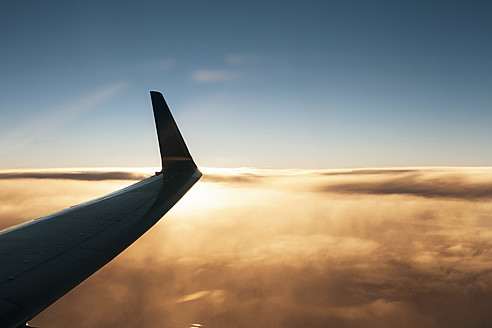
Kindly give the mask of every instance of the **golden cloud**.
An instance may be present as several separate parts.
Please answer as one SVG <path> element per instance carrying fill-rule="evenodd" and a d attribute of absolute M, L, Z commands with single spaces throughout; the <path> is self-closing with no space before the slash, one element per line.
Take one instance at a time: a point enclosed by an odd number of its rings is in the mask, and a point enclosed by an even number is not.
<path fill-rule="evenodd" d="M 330 327 L 481 327 L 492 321 L 489 309 L 492 295 L 492 204 L 488 191 L 492 180 L 492 169 L 411 168 L 403 169 L 315 171 L 242 169 L 234 170 L 205 170 L 205 177 L 173 209 L 163 220 L 117 258 L 33 320 L 31 324 L 44 327 L 92 327 L 99 326 L 122 327 L 187 327 L 198 324 L 208 327 L 297 327 L 301 326 Z M 75 180 L 6 179 L 0 181 L 0 222 L 14 223 L 72 205 L 121 187 L 131 181 L 112 180 L 92 181 Z"/>

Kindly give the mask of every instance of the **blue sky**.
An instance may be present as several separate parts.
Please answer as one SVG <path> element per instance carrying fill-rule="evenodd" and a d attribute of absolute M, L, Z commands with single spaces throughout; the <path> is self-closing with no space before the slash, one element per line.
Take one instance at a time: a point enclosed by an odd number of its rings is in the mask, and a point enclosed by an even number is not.
<path fill-rule="evenodd" d="M 159 159 L 148 90 L 158 90 L 164 93 L 196 161 L 201 166 L 223 167 L 324 168 L 448 165 L 459 166 L 492 166 L 492 136 L 490 129 L 492 114 L 492 34 L 491 3 L 486 1 L 216 1 L 62 2 L 17 1 L 0 6 L 0 168 L 112 167 L 159 166 Z"/>

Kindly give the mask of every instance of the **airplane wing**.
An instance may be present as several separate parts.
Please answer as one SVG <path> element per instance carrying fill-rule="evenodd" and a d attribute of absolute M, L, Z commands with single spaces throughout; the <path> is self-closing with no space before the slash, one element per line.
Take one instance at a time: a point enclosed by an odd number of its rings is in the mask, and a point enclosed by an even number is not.
<path fill-rule="evenodd" d="M 162 171 L 151 177 L 143 180 L 123 189 L 102 197 L 26 223 L 0 233 L 0 327 L 11 328 L 21 327 L 47 307 L 102 267 L 130 245 L 157 222 L 199 179 L 201 175 L 192 158 L 162 95 L 157 92 L 151 92 L 151 96 L 162 161 Z"/>

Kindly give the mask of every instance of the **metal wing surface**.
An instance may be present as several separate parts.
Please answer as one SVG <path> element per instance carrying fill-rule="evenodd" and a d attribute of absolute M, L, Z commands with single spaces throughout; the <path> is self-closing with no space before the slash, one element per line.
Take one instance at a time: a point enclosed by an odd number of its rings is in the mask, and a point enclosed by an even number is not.
<path fill-rule="evenodd" d="M 0 233 L 0 327 L 20 327 L 110 261 L 137 239 L 158 221 L 201 177 L 162 95 L 157 92 L 151 92 L 151 96 L 157 130 L 163 170 L 155 175 L 116 192 L 99 198 L 23 224 Z"/>

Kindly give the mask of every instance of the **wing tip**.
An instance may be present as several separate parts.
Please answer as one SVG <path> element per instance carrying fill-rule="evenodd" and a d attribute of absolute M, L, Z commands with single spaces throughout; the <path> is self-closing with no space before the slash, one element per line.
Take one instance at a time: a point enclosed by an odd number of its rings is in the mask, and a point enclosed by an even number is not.
<path fill-rule="evenodd" d="M 162 169 L 171 167 L 175 168 L 180 167 L 189 167 L 191 165 L 196 168 L 195 164 L 168 106 L 161 92 L 155 91 L 150 91 L 157 131 L 162 164 Z"/>

